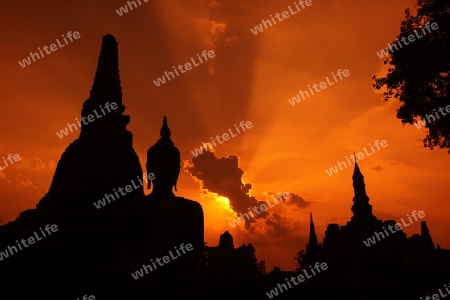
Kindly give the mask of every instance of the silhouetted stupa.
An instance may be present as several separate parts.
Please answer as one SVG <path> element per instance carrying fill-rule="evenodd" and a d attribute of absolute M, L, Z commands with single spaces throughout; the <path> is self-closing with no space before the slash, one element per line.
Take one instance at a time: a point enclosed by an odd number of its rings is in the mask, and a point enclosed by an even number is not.
<path fill-rule="evenodd" d="M 306 264 L 309 265 L 321 260 L 321 251 L 318 241 L 317 237 L 313 220 L 312 213 L 310 213 L 310 226 L 309 241 L 307 245 L 306 246 Z"/>
<path fill-rule="evenodd" d="M 364 179 L 364 177 L 361 172 L 355 159 L 354 173 L 352 177 L 353 181 L 354 195 L 353 201 L 354 203 L 352 207 L 353 216 L 351 220 L 355 223 L 372 223 L 376 222 L 376 217 L 372 213 L 372 205 L 369 204 L 369 198 L 366 193 Z"/>
<path fill-rule="evenodd" d="M 92 203 L 104 197 L 105 192 L 111 194 L 113 190 L 130 184 L 133 179 L 142 178 L 143 173 L 137 155 L 132 146 L 132 134 L 125 128 L 131 118 L 127 115 L 123 115 L 125 107 L 122 103 L 122 96 L 118 64 L 118 45 L 113 35 L 105 35 L 103 39 L 96 74 L 89 98 L 84 102 L 81 116 L 86 120 L 82 123 L 80 137 L 68 146 L 57 165 L 53 180 L 49 190 L 45 197 L 37 205 L 38 210 L 45 211 L 59 209 L 66 209 L 86 205 L 90 208 L 95 209 Z M 131 195 L 138 197 L 143 196 L 143 191 L 142 187 L 127 194 L 127 199 Z M 90 122 L 88 117 L 94 115 L 94 121 Z M 121 199 L 115 202 L 123 202 L 127 200 Z"/>
<path fill-rule="evenodd" d="M 421 235 L 416 234 L 408 239 L 403 229 L 388 233 L 388 228 L 393 228 L 398 223 L 394 220 L 379 221 L 373 214 L 365 188 L 364 177 L 355 160 L 354 172 L 352 177 L 354 193 L 352 209 L 353 215 L 350 221 L 345 225 L 329 224 L 322 244 L 318 244 L 313 224 L 311 218 L 310 237 L 309 242 L 306 246 L 306 255 L 305 260 L 307 265 L 320 261 L 325 261 L 331 268 L 326 274 L 326 283 L 330 296 L 337 292 L 354 296 L 354 299 L 370 299 L 369 295 L 386 295 L 387 291 L 396 295 L 398 299 L 408 299 L 413 291 L 414 283 L 437 280 L 438 273 L 431 275 L 431 271 L 426 275 L 422 274 L 423 270 L 437 270 L 438 263 L 435 249 L 426 223 L 422 220 L 422 228 Z M 372 239 L 373 243 L 368 243 L 368 239 Z"/>

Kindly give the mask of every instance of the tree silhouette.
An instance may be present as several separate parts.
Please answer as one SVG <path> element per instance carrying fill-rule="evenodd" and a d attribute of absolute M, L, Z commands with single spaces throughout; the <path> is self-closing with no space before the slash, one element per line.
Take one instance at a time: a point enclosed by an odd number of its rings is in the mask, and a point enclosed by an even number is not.
<path fill-rule="evenodd" d="M 239 247 L 239 251 L 241 251 L 243 259 L 243 262 L 246 267 L 250 273 L 254 274 L 258 273 L 260 269 L 256 258 L 256 251 L 254 247 L 251 243 L 247 244 L 244 244 Z"/>
<path fill-rule="evenodd" d="M 304 250 L 302 250 L 298 252 L 296 257 L 293 259 L 297 261 L 297 266 L 296 271 L 298 272 L 307 268 L 306 257 L 307 259 L 306 251 Z"/>
<path fill-rule="evenodd" d="M 409 9 L 405 10 L 406 18 L 401 24 L 398 40 L 391 42 L 390 53 L 384 63 L 390 65 L 386 77 L 373 77 L 374 81 L 373 87 L 377 89 L 386 88 L 384 95 L 386 101 L 392 98 L 400 100 L 404 104 L 397 110 L 397 118 L 401 119 L 403 124 L 412 124 L 416 122 L 418 116 L 426 120 L 427 136 L 423 139 L 424 147 L 432 149 L 437 146 L 441 148 L 450 148 L 450 116 L 446 116 L 445 107 L 450 104 L 450 79 L 449 75 L 450 65 L 450 0 L 419 0 L 417 4 L 418 8 L 416 16 L 412 15 Z M 434 30 L 421 29 L 428 23 L 437 23 L 438 28 Z M 417 33 L 421 38 L 415 38 L 412 42 L 407 39 L 412 35 L 417 37 Z M 401 43 L 402 38 L 406 43 Z"/>
<path fill-rule="evenodd" d="M 258 268 L 258 272 L 263 275 L 266 273 L 265 260 L 262 260 L 257 263 Z"/>

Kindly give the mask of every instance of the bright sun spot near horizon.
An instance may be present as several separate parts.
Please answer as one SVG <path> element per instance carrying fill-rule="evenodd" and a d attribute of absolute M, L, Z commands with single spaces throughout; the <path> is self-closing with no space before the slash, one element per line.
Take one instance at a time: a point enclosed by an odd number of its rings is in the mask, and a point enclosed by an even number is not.
<path fill-rule="evenodd" d="M 230 205 L 230 201 L 229 198 L 222 196 L 219 195 L 215 193 L 212 193 L 210 192 L 217 202 L 218 202 L 222 203 L 224 208 L 229 211 L 232 212 L 234 212 L 233 211 Z"/>
<path fill-rule="evenodd" d="M 219 196 L 215 196 L 216 200 L 217 201 L 225 203 L 227 207 L 230 207 L 230 203 L 228 198 L 227 197 Z"/>

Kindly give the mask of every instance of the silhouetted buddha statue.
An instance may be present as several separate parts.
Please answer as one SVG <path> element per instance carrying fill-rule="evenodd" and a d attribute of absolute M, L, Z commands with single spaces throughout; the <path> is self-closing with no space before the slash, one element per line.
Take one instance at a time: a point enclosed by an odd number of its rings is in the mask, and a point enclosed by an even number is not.
<path fill-rule="evenodd" d="M 148 182 L 148 189 L 153 188 L 151 194 L 145 197 L 141 208 L 141 224 L 145 237 L 141 235 L 141 241 L 144 245 L 141 254 L 149 260 L 163 257 L 171 252 L 176 258 L 170 258 L 170 262 L 161 266 L 157 265 L 158 273 L 172 273 L 194 268 L 203 252 L 204 240 L 204 224 L 203 209 L 198 202 L 175 196 L 173 190 L 177 191 L 176 186 L 180 170 L 180 153 L 170 138 L 171 133 L 167 123 L 167 118 L 164 116 L 163 125 L 160 131 L 161 138 L 147 151 L 147 174 L 154 173 L 154 180 Z M 185 254 L 180 250 L 181 244 L 192 244 L 193 249 Z"/>

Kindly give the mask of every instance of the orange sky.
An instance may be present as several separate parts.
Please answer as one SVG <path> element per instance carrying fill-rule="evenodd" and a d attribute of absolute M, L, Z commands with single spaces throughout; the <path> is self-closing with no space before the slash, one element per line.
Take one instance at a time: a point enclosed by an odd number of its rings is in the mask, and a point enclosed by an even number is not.
<path fill-rule="evenodd" d="M 21 211 L 34 207 L 48 189 L 58 161 L 65 148 L 78 136 L 79 131 L 61 139 L 54 134 L 79 117 L 82 104 L 88 98 L 96 67 L 102 36 L 111 32 L 119 42 L 119 62 L 125 112 L 132 117 L 128 128 L 134 135 L 134 146 L 144 167 L 147 149 L 157 141 L 163 115 L 167 115 L 174 142 L 181 152 L 183 161 L 192 159 L 191 150 L 210 140 L 210 136 L 221 135 L 239 121 L 251 121 L 254 127 L 217 147 L 215 153 L 218 157 L 239 156 L 239 167 L 245 171 L 244 182 L 252 185 L 251 195 L 265 201 L 267 193 L 287 192 L 298 195 L 311 204 L 305 208 L 281 204 L 269 210 L 279 216 L 280 231 L 263 229 L 252 235 L 243 228 L 231 228 L 228 222 L 236 216 L 224 203 L 200 191 L 200 183 L 185 172 L 180 175 L 177 194 L 201 202 L 205 215 L 205 238 L 209 245 L 217 245 L 221 233 L 229 229 L 237 246 L 251 242 L 255 245 L 258 259 L 265 259 L 268 271 L 276 265 L 284 269 L 295 269 L 293 258 L 300 249 L 304 249 L 309 231 L 309 211 L 313 213 L 320 241 L 328 223 L 345 224 L 350 218 L 353 193 L 351 178 L 353 168 L 347 168 L 330 177 L 324 171 L 355 151 L 360 151 L 376 140 L 387 140 L 388 146 L 359 162 L 375 215 L 381 219 L 399 219 L 414 210 L 423 210 L 435 243 L 450 249 L 450 222 L 445 210 L 449 191 L 447 171 L 450 167 L 449 156 L 445 150 L 424 149 L 421 140 L 426 133 L 409 125 L 404 127 L 395 116 L 399 103 L 395 101 L 385 102 L 371 87 L 373 74 L 383 74 L 384 66 L 376 53 L 396 37 L 406 7 L 413 7 L 414 1 L 365 1 L 339 0 L 313 1 L 313 5 L 255 36 L 249 30 L 271 15 L 286 10 L 295 1 L 215 0 L 181 1 L 150 1 L 122 16 L 114 12 L 127 1 L 25 1 L 5 4 L 0 17 L 1 38 L 0 59 L 3 67 L 0 129 L 0 156 L 18 153 L 23 159 L 0 172 L 0 217 L 3 222 L 13 221 Z M 319 83 L 337 69 L 348 69 L 351 76 L 292 107 L 287 100 L 314 83 Z M 152 82 L 175 65 L 184 64 L 203 50 L 214 50 L 215 57 L 159 87 Z M 44 45 L 49 45 L 68 31 L 79 31 L 80 38 L 24 68 L 17 63 Z M 408 235 L 420 232 L 420 223 L 415 223 L 405 229 Z"/>

